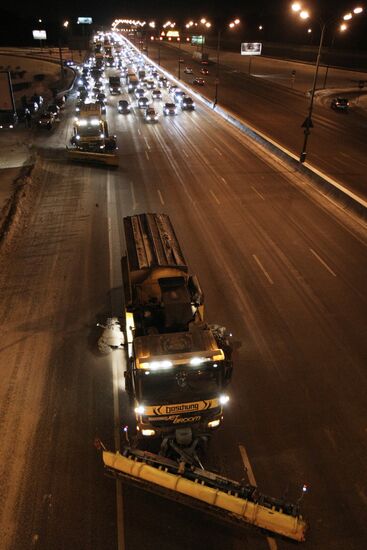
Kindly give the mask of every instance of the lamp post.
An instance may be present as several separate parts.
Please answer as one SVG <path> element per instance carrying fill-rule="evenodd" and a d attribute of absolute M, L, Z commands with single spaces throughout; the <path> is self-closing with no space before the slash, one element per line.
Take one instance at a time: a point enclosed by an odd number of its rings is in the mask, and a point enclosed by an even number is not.
<path fill-rule="evenodd" d="M 329 70 L 329 62 L 326 67 L 325 75 L 323 85 L 323 89 L 325 89 Z M 333 33 L 333 34 L 330 46 L 330 51 L 331 51 L 334 45 L 335 40 L 336 36 L 336 28 Z M 347 28 L 347 24 L 343 23 L 339 26 L 339 31 L 342 33 L 346 31 L 348 27 Z"/>
<path fill-rule="evenodd" d="M 322 50 L 325 33 L 327 26 L 339 18 L 332 17 L 331 19 L 325 21 L 320 19 L 318 21 L 321 31 L 317 57 L 313 82 L 308 110 L 308 115 L 302 125 L 304 129 L 304 139 L 302 148 L 299 159 L 300 163 L 305 163 L 307 152 L 307 145 L 310 132 L 313 127 L 312 117 L 315 93 L 320 63 L 321 54 Z M 303 8 L 301 2 L 294 2 L 291 7 L 292 11 L 298 13 L 301 19 L 306 20 L 310 17 L 309 12 Z M 363 9 L 364 8 L 358 7 L 353 10 L 354 14 L 362 13 Z M 352 12 L 343 17 L 344 20 L 349 20 L 353 17 Z"/>
<path fill-rule="evenodd" d="M 215 90 L 215 94 L 213 102 L 213 109 L 216 107 L 218 100 L 219 76 L 220 70 L 220 66 L 219 62 L 220 58 L 220 51 L 221 41 L 222 29 L 218 29 L 217 42 L 217 46 L 216 67 Z M 240 24 L 240 20 L 238 18 L 231 22 L 230 21 L 229 28 L 232 29 L 236 27 L 236 26 Z"/>

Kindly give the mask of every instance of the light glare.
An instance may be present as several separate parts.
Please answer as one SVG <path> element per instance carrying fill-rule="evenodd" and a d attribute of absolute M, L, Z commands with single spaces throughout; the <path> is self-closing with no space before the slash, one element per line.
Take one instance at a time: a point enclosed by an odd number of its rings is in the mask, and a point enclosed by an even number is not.
<path fill-rule="evenodd" d="M 298 2 L 296 2 L 292 4 L 291 9 L 295 12 L 299 12 L 301 9 L 301 4 Z"/>

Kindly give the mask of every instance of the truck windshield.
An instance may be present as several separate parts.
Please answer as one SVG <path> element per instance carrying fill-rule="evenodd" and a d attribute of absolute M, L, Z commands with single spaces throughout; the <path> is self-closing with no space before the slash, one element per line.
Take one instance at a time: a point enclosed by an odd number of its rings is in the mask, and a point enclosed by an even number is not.
<path fill-rule="evenodd" d="M 102 124 L 98 124 L 100 125 L 95 125 L 79 126 L 78 131 L 79 135 L 82 137 L 94 137 L 92 136 L 100 137 L 100 134 L 103 133 L 103 128 Z"/>
<path fill-rule="evenodd" d="M 140 393 L 140 400 L 147 404 L 162 404 L 179 403 L 212 398 L 220 393 L 221 387 L 221 369 L 210 364 L 199 368 L 188 367 L 172 368 L 172 370 L 155 372 L 143 371 L 137 371 L 139 379 Z"/>

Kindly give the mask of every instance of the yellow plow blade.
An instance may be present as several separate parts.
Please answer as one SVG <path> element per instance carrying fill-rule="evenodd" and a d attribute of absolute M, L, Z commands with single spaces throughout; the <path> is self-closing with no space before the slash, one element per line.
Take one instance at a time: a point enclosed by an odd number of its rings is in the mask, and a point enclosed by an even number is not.
<path fill-rule="evenodd" d="M 102 153 L 88 152 L 75 149 L 67 149 L 67 155 L 69 159 L 79 161 L 83 161 L 101 164 L 112 166 L 119 166 L 119 161 L 118 156 L 114 153 Z"/>
<path fill-rule="evenodd" d="M 238 496 L 237 492 L 223 490 L 208 485 L 201 479 L 199 473 L 197 479 L 187 479 L 184 472 L 173 473 L 164 465 L 159 467 L 150 465 L 131 456 L 124 456 L 119 453 L 114 453 L 103 450 L 103 461 L 106 468 L 112 470 L 114 474 L 128 481 L 129 479 L 141 481 L 145 485 L 158 487 L 166 492 L 166 496 L 170 498 L 169 493 L 179 494 L 204 504 L 213 510 L 219 511 L 229 519 L 239 520 L 274 534 L 300 542 L 304 541 L 307 525 L 301 516 L 297 514 L 293 515 L 286 513 L 277 507 L 269 505 L 271 498 L 254 501 Z"/>

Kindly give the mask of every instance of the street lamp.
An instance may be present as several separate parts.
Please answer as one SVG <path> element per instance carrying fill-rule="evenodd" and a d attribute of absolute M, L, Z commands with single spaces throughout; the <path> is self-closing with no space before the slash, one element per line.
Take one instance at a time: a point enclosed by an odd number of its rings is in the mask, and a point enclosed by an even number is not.
<path fill-rule="evenodd" d="M 220 48 L 222 29 L 218 29 L 217 44 L 217 51 L 216 68 L 215 89 L 215 95 L 213 103 L 213 107 L 214 109 L 218 101 L 218 97 L 219 77 L 220 66 L 219 64 L 220 52 Z M 228 24 L 229 28 L 232 29 L 239 25 L 240 23 L 240 19 L 236 18 L 236 19 Z"/>
<path fill-rule="evenodd" d="M 320 39 L 316 61 L 315 70 L 308 111 L 308 115 L 305 120 L 302 126 L 304 129 L 304 140 L 299 162 L 304 163 L 306 159 L 306 154 L 308 138 L 310 134 L 310 130 L 313 126 L 312 118 L 314 99 L 317 81 L 324 36 L 327 26 L 334 22 L 339 18 L 333 16 L 332 18 L 325 20 L 318 19 L 321 31 Z M 299 15 L 300 19 L 307 20 L 310 16 L 310 15 L 306 8 L 305 10 L 300 2 L 294 2 L 291 6 L 291 10 Z M 343 16 L 343 20 L 349 20 L 354 16 L 351 12 Z M 353 11 L 354 15 L 358 9 L 357 14 L 358 14 L 363 12 L 363 8 L 357 6 Z"/>

